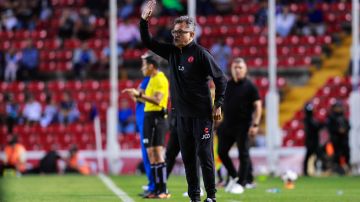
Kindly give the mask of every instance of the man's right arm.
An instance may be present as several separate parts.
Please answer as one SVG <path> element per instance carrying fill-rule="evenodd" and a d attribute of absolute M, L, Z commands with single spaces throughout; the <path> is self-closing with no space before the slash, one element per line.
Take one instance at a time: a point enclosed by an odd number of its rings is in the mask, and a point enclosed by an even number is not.
<path fill-rule="evenodd" d="M 140 32 L 142 41 L 145 46 L 156 54 L 167 60 L 169 59 L 169 57 L 171 50 L 173 47 L 173 45 L 164 43 L 161 43 L 153 39 L 150 35 L 148 28 L 148 21 L 141 18 L 140 23 Z"/>

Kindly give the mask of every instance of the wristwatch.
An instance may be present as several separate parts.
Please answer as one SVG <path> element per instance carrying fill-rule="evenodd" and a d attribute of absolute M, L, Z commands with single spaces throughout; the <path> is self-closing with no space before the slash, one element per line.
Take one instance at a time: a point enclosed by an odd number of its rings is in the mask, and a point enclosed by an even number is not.
<path fill-rule="evenodd" d="M 143 93 L 140 91 L 138 95 L 138 96 L 135 97 L 140 98 L 141 98 Z"/>
<path fill-rule="evenodd" d="M 258 127 L 260 125 L 256 123 L 255 123 L 251 125 L 254 127 Z"/>

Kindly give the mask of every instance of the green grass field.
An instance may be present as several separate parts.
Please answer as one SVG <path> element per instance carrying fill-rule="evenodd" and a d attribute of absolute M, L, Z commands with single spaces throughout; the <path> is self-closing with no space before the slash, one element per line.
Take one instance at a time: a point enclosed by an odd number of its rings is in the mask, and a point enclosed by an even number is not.
<path fill-rule="evenodd" d="M 21 178 L 11 177 L 0 178 L 0 184 L 2 189 L 0 193 L 0 201 L 13 202 L 36 202 L 40 201 L 63 202 L 76 202 L 80 201 L 89 202 L 95 201 L 99 202 L 116 201 L 120 201 L 102 182 L 98 177 L 94 176 L 26 176 Z M 222 188 L 218 189 L 217 197 L 219 202 L 271 201 L 296 201 L 300 202 L 309 201 L 316 201 L 327 202 L 334 201 L 343 202 L 347 201 L 360 202 L 360 177 L 328 177 L 326 178 L 301 178 L 297 181 L 295 190 L 284 190 L 282 182 L 279 178 L 270 178 L 266 181 L 258 183 L 258 188 L 251 190 L 247 190 L 243 195 L 232 195 L 224 192 Z M 145 177 L 141 176 L 111 176 L 112 181 L 130 196 L 135 202 L 149 201 L 149 199 L 145 200 L 138 196 L 141 191 L 141 187 L 145 182 Z M 165 201 L 174 202 L 190 201 L 181 195 L 186 189 L 186 182 L 184 177 L 178 176 L 172 176 L 169 180 L 169 189 L 172 194 L 172 198 Z M 280 193 L 269 193 L 265 191 L 270 188 L 280 188 Z"/>

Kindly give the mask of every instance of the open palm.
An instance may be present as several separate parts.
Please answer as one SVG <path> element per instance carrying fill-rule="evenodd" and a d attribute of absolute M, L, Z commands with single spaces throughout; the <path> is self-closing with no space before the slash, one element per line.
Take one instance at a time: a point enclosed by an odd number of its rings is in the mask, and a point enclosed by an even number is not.
<path fill-rule="evenodd" d="M 142 19 L 147 20 L 148 20 L 148 19 L 151 15 L 154 9 L 156 4 L 156 0 L 149 0 L 144 8 L 142 12 L 142 16 L 141 14 Z"/>

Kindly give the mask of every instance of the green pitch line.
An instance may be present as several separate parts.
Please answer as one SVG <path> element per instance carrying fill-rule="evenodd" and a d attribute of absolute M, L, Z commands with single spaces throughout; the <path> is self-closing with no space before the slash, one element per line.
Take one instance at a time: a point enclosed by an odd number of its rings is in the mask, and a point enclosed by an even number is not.
<path fill-rule="evenodd" d="M 13 202 L 40 202 L 44 201 L 57 202 L 90 202 L 94 201 L 99 202 L 106 202 L 110 201 L 119 202 L 119 198 L 106 187 L 97 176 L 83 176 L 70 175 L 66 176 L 27 176 L 19 178 L 0 178 L 0 183 L 2 190 L 0 193 L 0 201 Z M 249 201 L 254 202 L 260 201 L 273 202 L 286 202 L 290 201 L 301 202 L 319 201 L 334 202 L 356 202 L 360 201 L 360 177 L 329 177 L 327 178 L 300 178 L 296 183 L 296 188 L 293 190 L 284 190 L 282 182 L 279 178 L 270 178 L 263 182 L 258 182 L 258 187 L 253 190 L 246 190 L 244 194 L 240 195 L 232 195 L 224 192 L 222 188 L 218 189 L 217 197 L 219 202 L 245 202 Z M 112 181 L 120 188 L 128 194 L 135 202 L 154 201 L 143 199 L 137 195 L 142 192 L 141 186 L 147 183 L 145 176 L 111 176 Z M 172 198 L 163 200 L 167 202 L 189 202 L 188 198 L 182 196 L 182 193 L 186 191 L 186 182 L 184 177 L 180 176 L 172 176 L 169 180 L 169 189 L 172 194 Z M 271 188 L 280 188 L 280 193 L 269 193 L 265 191 Z"/>

